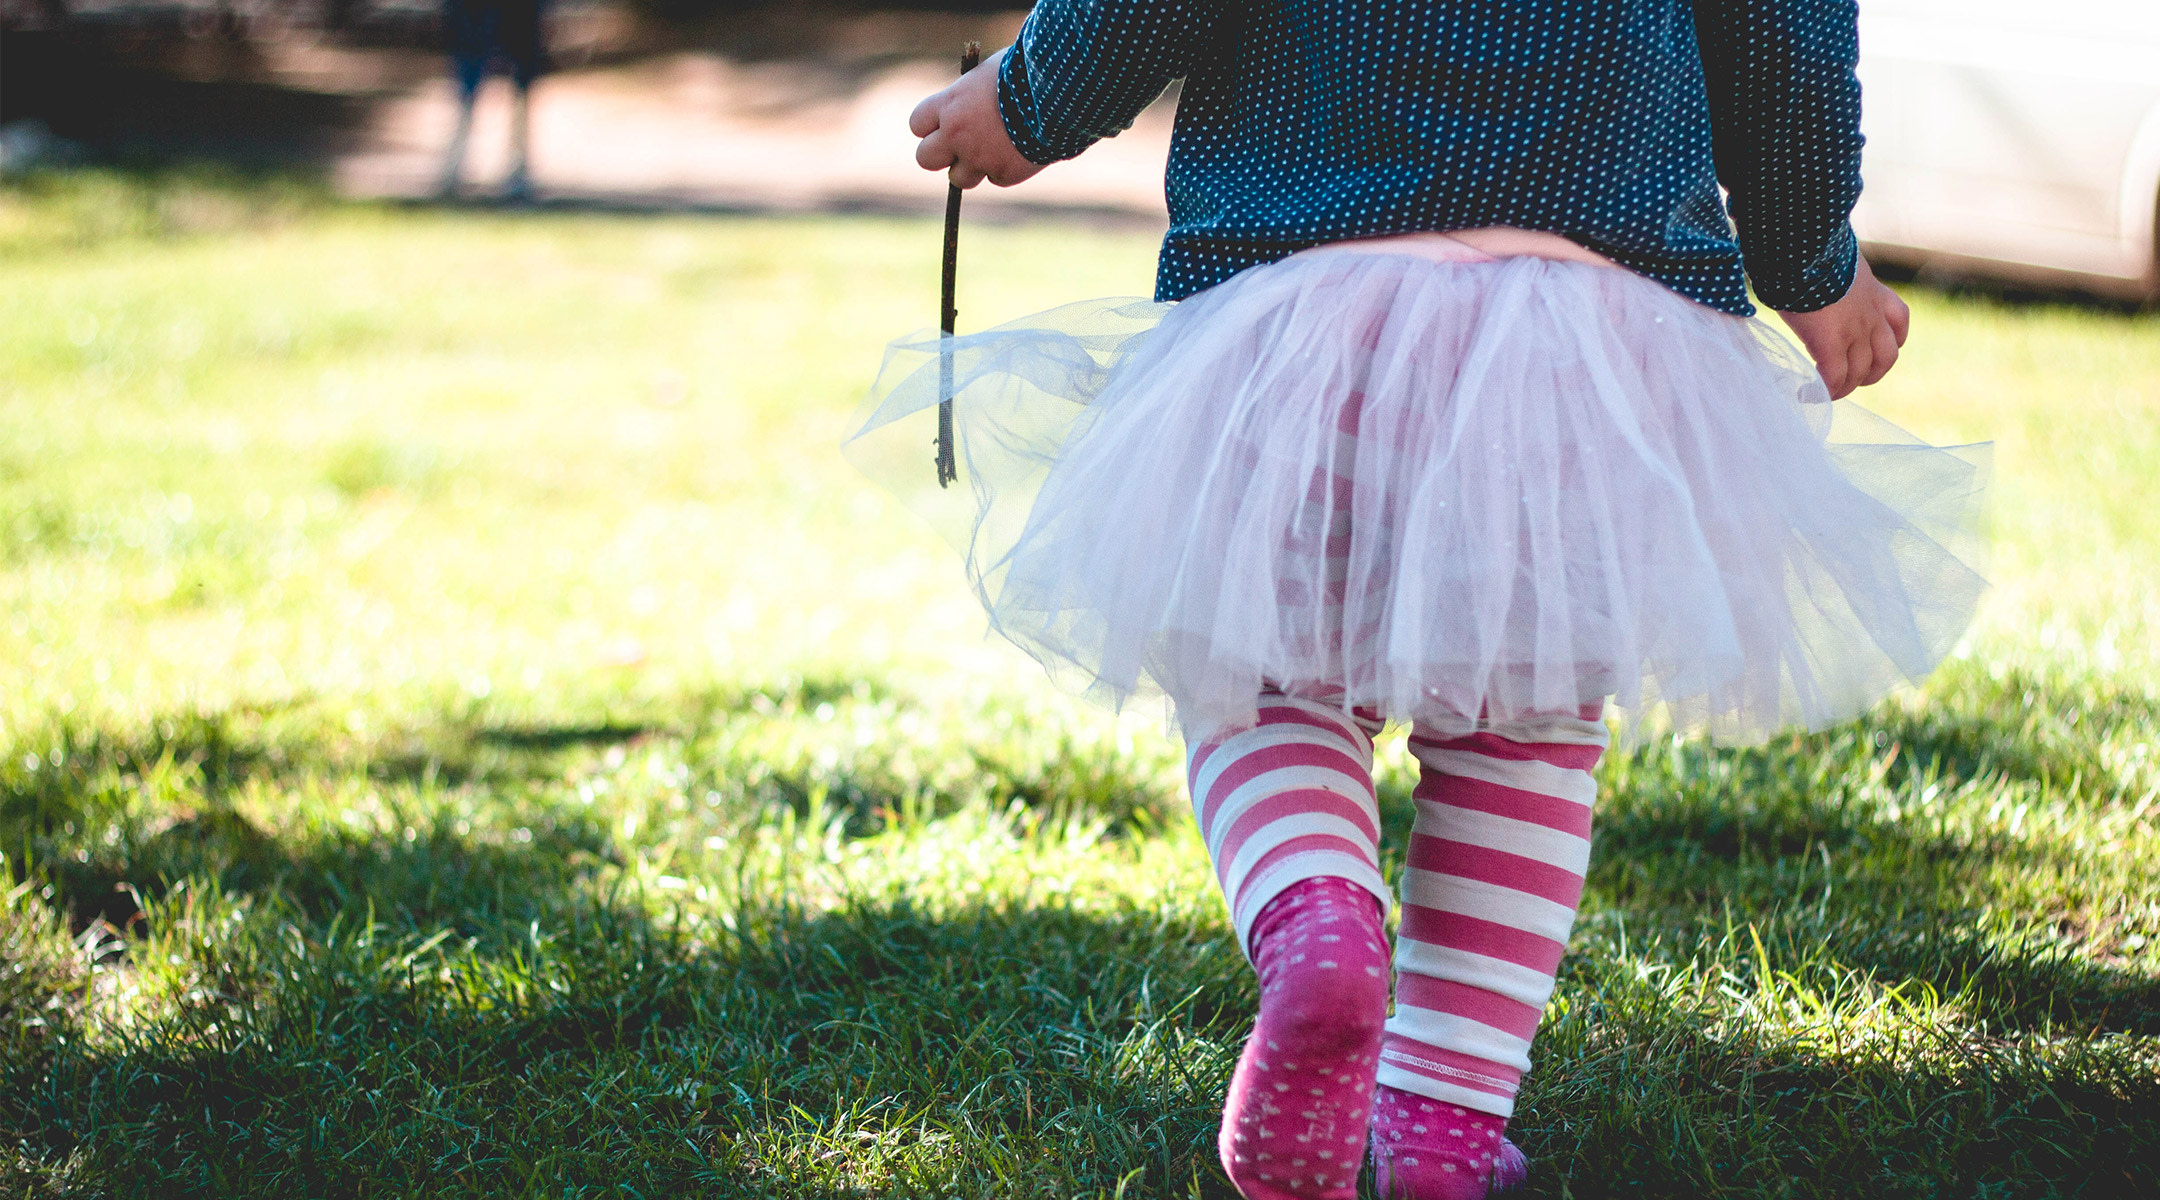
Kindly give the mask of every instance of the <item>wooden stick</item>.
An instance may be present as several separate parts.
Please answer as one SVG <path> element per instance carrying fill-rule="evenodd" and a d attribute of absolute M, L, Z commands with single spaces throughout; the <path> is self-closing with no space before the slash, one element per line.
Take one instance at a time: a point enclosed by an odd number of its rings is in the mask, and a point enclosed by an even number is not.
<path fill-rule="evenodd" d="M 955 333 L 957 316 L 955 301 L 959 222 L 963 193 L 961 188 L 949 182 L 944 221 L 941 290 L 941 324 L 940 399 L 936 448 L 936 468 L 939 485 L 944 488 L 957 479 L 954 425 L 954 366 L 950 342 Z M 980 62 L 980 44 L 972 41 L 964 45 L 961 66 L 963 76 Z"/>

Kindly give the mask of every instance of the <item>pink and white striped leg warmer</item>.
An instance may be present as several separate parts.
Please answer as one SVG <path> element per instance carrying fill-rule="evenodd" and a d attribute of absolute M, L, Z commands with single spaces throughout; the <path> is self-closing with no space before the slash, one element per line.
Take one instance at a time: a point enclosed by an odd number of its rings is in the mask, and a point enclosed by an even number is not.
<path fill-rule="evenodd" d="M 1198 822 L 1226 898 L 1241 947 L 1251 954 L 1250 935 L 1259 911 L 1277 895 L 1302 880 L 1335 876 L 1368 889 L 1385 912 L 1393 897 L 1378 867 L 1379 821 L 1372 777 L 1373 748 L 1370 733 L 1338 708 L 1307 699 L 1271 693 L 1260 697 L 1255 727 L 1227 732 L 1187 729 L 1188 781 Z"/>
<path fill-rule="evenodd" d="M 1519 1158 L 1501 1138 L 1579 904 L 1588 861 L 1595 782 L 1591 773 L 1608 739 L 1592 705 L 1579 715 L 1537 718 L 1460 737 L 1437 738 L 1414 732 L 1409 742 L 1422 770 L 1414 795 L 1416 816 L 1402 884 L 1403 910 L 1396 951 L 1396 1003 L 1381 1053 L 1372 1153 L 1381 1194 L 1419 1200 L 1482 1196 L 1490 1184 L 1518 1183 Z"/>
<path fill-rule="evenodd" d="M 1260 977 L 1259 1012 L 1228 1090 L 1218 1144 L 1224 1170 L 1247 1200 L 1352 1200 L 1362 1161 L 1389 992 L 1384 916 L 1389 898 L 1377 867 L 1378 819 L 1370 771 L 1372 748 L 1368 733 L 1339 711 L 1305 699 L 1263 695 L 1255 728 L 1190 739 L 1190 781 L 1197 815 L 1239 936 Z"/>

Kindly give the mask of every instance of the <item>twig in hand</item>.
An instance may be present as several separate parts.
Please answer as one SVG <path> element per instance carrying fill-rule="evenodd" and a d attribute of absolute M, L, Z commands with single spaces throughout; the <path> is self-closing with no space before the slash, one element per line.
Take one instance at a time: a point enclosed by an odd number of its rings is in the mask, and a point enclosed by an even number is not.
<path fill-rule="evenodd" d="M 950 342 L 955 333 L 957 315 L 955 303 L 958 234 L 963 191 L 958 185 L 949 182 L 944 221 L 941 290 L 941 324 L 940 395 L 936 449 L 936 467 L 939 485 L 944 488 L 957 479 L 954 427 L 954 364 Z M 980 62 L 980 44 L 972 41 L 964 45 L 961 66 L 963 76 Z"/>

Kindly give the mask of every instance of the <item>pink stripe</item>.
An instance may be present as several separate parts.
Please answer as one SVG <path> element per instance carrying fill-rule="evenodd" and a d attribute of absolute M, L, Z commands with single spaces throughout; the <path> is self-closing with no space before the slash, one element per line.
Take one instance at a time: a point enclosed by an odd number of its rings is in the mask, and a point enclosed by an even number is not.
<path fill-rule="evenodd" d="M 1524 930 L 1481 918 L 1406 903 L 1402 905 L 1399 941 L 1430 945 L 1502 960 L 1547 975 L 1555 975 L 1567 948 L 1564 943 Z"/>
<path fill-rule="evenodd" d="M 1355 436 L 1358 431 L 1365 395 L 1361 392 L 1354 392 L 1349 395 L 1339 413 L 1337 425 L 1337 431 Z"/>
<path fill-rule="evenodd" d="M 1414 734 L 1408 739 L 1413 747 L 1471 752 L 1498 759 L 1513 761 L 1539 761 L 1569 769 L 1591 771 L 1603 753 L 1602 746 L 1565 743 L 1528 743 L 1514 741 L 1489 732 L 1481 732 L 1460 737 L 1437 739 Z M 1596 709 L 1602 711 L 1601 703 Z"/>
<path fill-rule="evenodd" d="M 1409 865 L 1425 871 L 1488 883 L 1533 895 L 1570 908 L 1579 904 L 1584 884 L 1583 877 L 1570 870 L 1521 855 L 1412 832 L 1408 856 Z"/>
<path fill-rule="evenodd" d="M 1308 834 L 1288 839 L 1263 854 L 1246 873 L 1238 894 L 1229 898 L 1234 912 L 1242 900 L 1245 887 L 1264 878 L 1269 868 L 1292 855 L 1313 851 L 1327 851 L 1339 853 L 1369 867 L 1376 867 L 1367 849 L 1336 835 L 1328 834 Z M 1231 860 L 1227 856 L 1218 862 L 1218 884 L 1227 887 L 1226 873 Z"/>
<path fill-rule="evenodd" d="M 1298 689 L 1298 699 L 1329 710 L 1328 720 L 1339 717 L 1344 691 L 1338 686 L 1323 688 L 1307 686 Z M 1260 709 L 1264 714 L 1271 711 L 1287 714 L 1296 713 L 1307 724 L 1322 728 L 1334 728 L 1309 710 L 1284 706 L 1269 707 L 1268 700 L 1286 698 L 1288 694 L 1274 683 L 1263 685 Z M 1376 736 L 1385 729 L 1385 721 L 1377 708 L 1370 706 L 1356 706 L 1350 710 L 1347 720 L 1369 737 Z"/>
<path fill-rule="evenodd" d="M 1278 580 L 1276 587 L 1276 600 L 1279 607 L 1294 609 L 1306 609 L 1314 606 L 1316 602 L 1313 589 L 1304 582 L 1297 580 Z"/>
<path fill-rule="evenodd" d="M 1519 1069 L 1473 1056 L 1424 1044 L 1398 1034 L 1388 1033 L 1383 1040 L 1382 1059 L 1400 1068 L 1431 1079 L 1511 1099 L 1519 1088 L 1522 1073 Z M 1476 1078 L 1465 1078 L 1461 1075 L 1492 1078 L 1495 1083 Z"/>
<path fill-rule="evenodd" d="M 1354 789 L 1368 796 L 1374 795 L 1372 782 L 1359 758 L 1330 747 L 1296 744 L 1260 747 L 1248 752 L 1226 767 L 1216 778 L 1199 810 L 1203 830 L 1211 827 L 1222 803 L 1239 787 L 1265 772 L 1288 768 L 1310 767 L 1329 770 L 1342 776 L 1345 789 Z M 1299 784 L 1293 790 L 1309 789 L 1311 784 Z"/>
<path fill-rule="evenodd" d="M 1348 820 L 1376 844 L 1379 836 L 1376 821 L 1369 806 L 1360 804 L 1350 797 L 1324 789 L 1307 787 L 1276 793 L 1254 804 L 1238 817 L 1211 851 L 1218 862 L 1226 863 L 1235 859 L 1248 839 L 1265 827 L 1283 819 L 1311 815 L 1334 815 Z"/>
<path fill-rule="evenodd" d="M 1322 470 L 1314 470 L 1305 499 L 1310 503 L 1324 503 L 1339 508 L 1348 506 L 1354 491 L 1354 479 Z"/>
<path fill-rule="evenodd" d="M 1191 747 L 1188 764 L 1188 786 L 1197 779 L 1205 764 L 1222 745 L 1222 740 L 1205 740 Z"/>
<path fill-rule="evenodd" d="M 1358 741 L 1354 730 L 1347 720 L 1334 713 L 1321 714 L 1296 704 L 1270 701 L 1268 693 L 1263 693 L 1262 699 L 1255 704 L 1260 725 L 1287 724 L 1300 724 L 1339 733 L 1353 743 Z"/>
<path fill-rule="evenodd" d="M 1264 684 L 1256 701 L 1256 721 L 1252 729 L 1274 724 L 1300 724 L 1342 734 L 1353 741 L 1357 740 L 1349 725 L 1328 715 L 1319 714 L 1296 704 L 1282 702 L 1291 698 L 1273 684 Z M 1193 747 L 1196 762 L 1201 761 L 1230 740 L 1251 729 L 1231 729 L 1208 738 Z M 1300 699 L 1326 707 L 1333 702 L 1329 698 L 1300 696 Z"/>
<path fill-rule="evenodd" d="M 1404 1006 L 1440 1012 L 1462 1017 L 1496 1028 L 1527 1041 L 1533 1038 L 1542 1017 L 1543 1010 L 1486 990 L 1458 982 L 1405 973 L 1399 977 L 1396 992 L 1398 1011 Z"/>
<path fill-rule="evenodd" d="M 1256 706 L 1256 723 L 1253 729 L 1279 725 L 1301 725 L 1337 735 L 1354 746 L 1360 743 L 1356 730 L 1348 721 L 1320 715 L 1295 705 L 1269 702 L 1270 693 L 1264 693 Z M 1188 784 L 1197 779 L 1200 768 L 1217 750 L 1241 734 L 1253 731 L 1251 729 L 1232 731 L 1203 742 L 1194 751 L 1188 767 Z M 1357 774 L 1368 774 L 1370 769 L 1360 760 Z"/>
<path fill-rule="evenodd" d="M 1492 814 L 1533 824 L 1588 839 L 1593 831 L 1591 806 L 1525 789 L 1514 788 L 1467 776 L 1443 775 L 1426 771 L 1412 792 L 1415 800 Z"/>

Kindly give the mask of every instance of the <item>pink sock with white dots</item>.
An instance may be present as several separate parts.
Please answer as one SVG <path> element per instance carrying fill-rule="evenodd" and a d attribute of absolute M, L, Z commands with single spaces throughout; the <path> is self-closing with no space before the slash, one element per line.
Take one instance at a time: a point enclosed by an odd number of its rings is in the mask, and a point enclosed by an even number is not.
<path fill-rule="evenodd" d="M 1380 907 L 1368 889 L 1335 877 L 1298 882 L 1265 905 L 1254 922 L 1251 946 L 1261 988 L 1260 1012 L 1230 1086 L 1218 1143 L 1222 1164 L 1246 1200 L 1352 1200 L 1361 1168 L 1388 998 L 1387 949 Z"/>
<path fill-rule="evenodd" d="M 1382 1085 L 1377 1090 L 1371 1117 L 1371 1150 L 1377 1193 L 1386 1200 L 1478 1200 L 1492 1191 L 1506 1191 L 1520 1186 L 1527 1179 L 1527 1163 L 1518 1149 L 1503 1136 L 1506 1119 Z"/>

